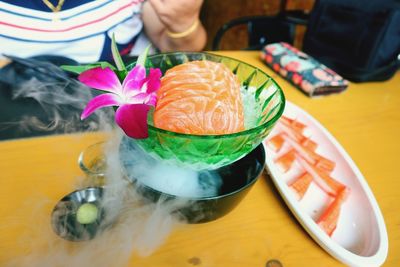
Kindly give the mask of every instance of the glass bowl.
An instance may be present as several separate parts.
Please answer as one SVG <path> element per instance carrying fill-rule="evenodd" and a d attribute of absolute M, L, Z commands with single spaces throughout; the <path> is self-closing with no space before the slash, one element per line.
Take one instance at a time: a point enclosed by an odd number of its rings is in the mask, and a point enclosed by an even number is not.
<path fill-rule="evenodd" d="M 85 184 L 83 185 L 90 186 L 104 186 L 105 182 L 105 176 L 106 166 L 107 160 L 105 150 L 106 152 L 106 145 L 107 145 L 105 141 L 99 142 L 89 146 L 82 151 L 79 156 L 78 160 L 78 164 L 80 168 L 86 175 Z"/>
<path fill-rule="evenodd" d="M 163 74 L 169 69 L 177 65 L 190 61 L 207 60 L 224 64 L 237 76 L 241 84 L 245 115 L 245 130 L 237 133 L 218 135 L 198 135 L 178 133 L 158 128 L 153 125 L 152 116 L 148 119 L 149 135 L 148 139 L 130 139 L 155 158 L 164 160 L 178 166 L 198 170 L 215 169 L 234 162 L 245 156 L 258 146 L 269 133 L 284 111 L 285 101 L 283 92 L 279 86 L 268 74 L 257 68 L 241 61 L 232 58 L 201 52 L 177 52 L 173 53 L 162 53 L 148 57 L 147 67 L 160 68 Z M 127 67 L 132 69 L 134 63 Z"/>

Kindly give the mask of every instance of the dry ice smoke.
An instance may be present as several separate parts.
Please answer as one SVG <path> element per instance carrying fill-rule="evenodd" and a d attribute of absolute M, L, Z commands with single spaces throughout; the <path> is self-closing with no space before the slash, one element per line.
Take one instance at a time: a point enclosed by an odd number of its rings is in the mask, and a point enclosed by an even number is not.
<path fill-rule="evenodd" d="M 43 83 L 36 78 L 33 78 L 20 85 L 13 90 L 13 99 L 28 98 L 34 99 L 38 103 L 45 113 L 46 118 L 44 119 L 34 115 L 25 114 L 18 125 L 21 131 L 44 131 L 72 132 L 82 130 L 99 130 L 99 125 L 93 119 L 89 121 L 80 121 L 80 113 L 86 104 L 93 96 L 88 88 L 72 80 L 58 81 L 51 81 Z"/>
<path fill-rule="evenodd" d="M 176 214 L 176 211 L 193 203 L 185 198 L 169 199 L 162 197 L 154 202 L 147 199 L 137 192 L 137 188 L 125 176 L 120 160 L 120 141 L 122 134 L 115 134 L 111 140 L 104 146 L 107 153 L 107 167 L 105 171 L 106 182 L 101 205 L 105 212 L 105 217 L 101 224 L 107 226 L 90 241 L 74 242 L 65 240 L 55 235 L 51 229 L 49 212 L 56 202 L 41 199 L 31 201 L 27 210 L 31 210 L 33 206 L 46 202 L 47 208 L 37 208 L 29 222 L 34 224 L 23 228 L 30 228 L 21 238 L 21 242 L 29 253 L 16 258 L 4 265 L 8 267 L 58 267 L 81 266 L 112 267 L 126 266 L 132 255 L 144 257 L 153 253 L 159 246 L 163 244 L 173 230 L 183 223 L 182 218 Z M 134 259 L 131 265 L 135 266 Z M 198 180 L 191 181 L 196 184 Z M 163 172 L 164 178 L 167 173 Z M 182 191 L 177 193 L 186 194 Z"/>
<path fill-rule="evenodd" d="M 57 66 L 51 63 L 28 59 L 13 58 L 14 62 L 11 66 L 9 71 L 0 77 L 7 77 L 7 81 L 2 78 L 0 81 L 4 84 L 3 94 L 7 93 L 3 98 L 10 98 L 7 109 L 13 109 L 9 112 L 9 118 L 4 118 L 0 120 L 0 130 L 5 131 L 11 131 L 8 137 L 23 137 L 33 135 L 44 135 L 54 133 L 69 133 L 79 131 L 92 131 L 101 129 L 105 126 L 109 125 L 112 120 L 112 116 L 104 110 L 97 112 L 87 120 L 81 121 L 80 115 L 86 104 L 93 96 L 94 90 L 91 90 L 74 79 L 70 77 Z M 108 122 L 102 125 L 101 122 Z"/>
<path fill-rule="evenodd" d="M 106 146 L 107 156 L 106 183 L 102 203 L 106 216 L 100 225 L 108 225 L 91 240 L 79 242 L 73 242 L 65 240 L 53 233 L 50 224 L 51 205 L 55 205 L 57 200 L 51 201 L 38 198 L 30 201 L 30 205 L 25 210 L 35 209 L 32 219 L 22 223 L 26 224 L 23 228 L 29 229 L 26 233 L 19 237 L 24 250 L 29 253 L 17 257 L 1 266 L 13 267 L 26 266 L 35 267 L 94 266 L 98 267 L 121 266 L 126 266 L 129 261 L 135 266 L 134 257 L 145 257 L 153 253 L 166 239 L 171 232 L 182 223 L 181 217 L 174 215 L 175 211 L 190 204 L 191 202 L 183 199 L 169 200 L 162 198 L 155 202 L 149 201 L 139 194 L 130 181 L 125 179 L 119 161 L 119 136 L 115 136 Z M 41 202 L 46 202 L 47 207 L 34 208 L 35 204 L 39 206 Z"/>
<path fill-rule="evenodd" d="M 132 140 L 125 138 L 122 143 L 120 153 L 121 163 L 128 174 L 130 180 L 138 180 L 139 184 L 150 187 L 167 194 L 183 197 L 199 198 L 216 196 L 222 184 L 222 180 L 218 171 L 206 170 L 200 172 L 189 168 L 180 167 L 178 168 L 169 162 L 165 162 L 159 159 L 156 159 L 147 153 Z"/>
<path fill-rule="evenodd" d="M 81 266 L 112 267 L 126 266 L 132 255 L 145 257 L 153 253 L 183 221 L 176 211 L 194 203 L 186 198 L 171 199 L 166 197 L 161 197 L 156 201 L 147 199 L 139 192 L 142 187 L 132 182 L 132 177 L 127 178 L 124 171 L 136 172 L 136 176 L 143 176 L 141 181 L 147 181 L 147 186 L 155 186 L 158 190 L 177 195 L 198 197 L 215 195 L 221 183 L 220 177 L 211 172 L 200 175 L 194 171 L 178 169 L 164 164 L 155 165 L 147 159 L 139 160 L 135 156 L 136 150 L 129 147 L 121 152 L 120 145 L 123 134 L 118 130 L 113 132 L 112 136 L 105 146 L 105 152 L 107 156 L 107 167 L 105 171 L 106 182 L 101 204 L 106 214 L 102 224 L 107 226 L 90 241 L 74 242 L 65 240 L 55 234 L 51 226 L 51 211 L 59 199 L 50 200 L 44 196 L 29 200 L 25 212 L 32 212 L 32 214 L 20 216 L 31 220 L 23 221 L 14 220 L 13 224 L 18 224 L 24 230 L 18 238 L 21 250 L 23 254 L 4 263 L 0 262 L 0 266 L 13 267 L 60 267 Z M 55 72 L 57 79 L 49 81 L 38 78 L 33 78 L 20 84 L 13 89 L 14 99 L 25 98 L 35 99 L 51 119 L 51 125 L 37 117 L 27 114 L 24 120 L 20 121 L 23 130 L 49 130 L 59 132 L 105 130 L 115 129 L 111 114 L 97 112 L 97 117 L 83 127 L 78 115 L 92 96 L 89 89 L 66 77 L 59 77 L 54 66 L 46 66 L 47 70 Z M 121 168 L 120 158 L 124 158 L 125 167 L 129 166 L 134 169 Z M 1 227 L 14 227 L 9 219 Z M 88 185 L 85 178 L 82 184 Z M 72 109 L 76 113 L 69 113 Z M 65 194 L 69 193 L 67 188 Z"/>

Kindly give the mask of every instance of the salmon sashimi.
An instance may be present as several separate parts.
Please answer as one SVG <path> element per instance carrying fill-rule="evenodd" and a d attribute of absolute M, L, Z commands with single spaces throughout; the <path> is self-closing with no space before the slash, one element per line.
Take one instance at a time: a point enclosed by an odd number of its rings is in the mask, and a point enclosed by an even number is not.
<path fill-rule="evenodd" d="M 294 149 L 292 149 L 290 150 L 275 160 L 275 162 L 280 170 L 284 173 L 285 173 L 290 169 L 294 162 L 296 158 Z"/>
<path fill-rule="evenodd" d="M 332 235 L 335 230 L 336 229 L 339 218 L 341 207 L 344 202 L 349 194 L 350 192 L 348 188 L 344 188 L 342 189 L 334 200 L 326 209 L 317 221 L 317 223 L 324 232 L 330 236 L 332 236 Z"/>
<path fill-rule="evenodd" d="M 244 115 L 242 99 L 240 91 L 240 83 L 238 79 L 229 68 L 222 64 L 204 60 L 205 61 L 193 61 L 178 65 L 168 70 L 161 80 L 161 86 L 157 93 L 158 101 L 154 113 L 154 125 L 159 128 L 180 133 L 202 135 L 215 135 L 239 132 L 244 130 Z"/>
<path fill-rule="evenodd" d="M 316 141 L 312 140 L 311 136 L 307 131 L 307 125 L 297 120 L 282 116 L 278 124 L 278 133 L 274 136 L 264 141 L 264 144 L 277 154 L 284 146 L 289 146 L 289 151 L 282 155 L 281 153 L 274 161 L 277 167 L 283 174 L 291 170 L 294 161 L 303 169 L 303 173 L 296 177 L 292 177 L 287 184 L 290 189 L 295 193 L 296 198 L 300 201 L 304 198 L 312 182 L 325 192 L 328 196 L 334 199 L 329 203 L 315 222 L 327 235 L 332 236 L 337 227 L 339 220 L 342 207 L 343 204 L 350 193 L 350 188 L 332 177 L 330 177 L 336 166 L 335 161 L 329 159 L 317 153 L 317 149 L 319 145 Z M 318 201 L 318 199 L 313 199 L 313 201 Z"/>
<path fill-rule="evenodd" d="M 288 118 L 290 117 L 282 116 L 280 120 L 281 123 L 286 125 L 287 126 L 291 128 L 295 131 L 301 134 L 302 134 L 306 127 L 306 125 L 294 119 Z"/>
<path fill-rule="evenodd" d="M 314 166 L 310 165 L 300 154 L 296 153 L 295 154 L 296 159 L 305 170 L 307 172 L 312 176 L 317 185 L 329 195 L 335 197 L 336 197 L 339 192 L 345 188 L 343 184 L 329 176 L 327 173 L 322 171 Z"/>
<path fill-rule="evenodd" d="M 305 147 L 307 150 L 311 151 L 315 151 L 317 149 L 318 145 L 317 143 L 310 138 L 308 138 L 304 139 L 301 143 L 301 145 Z"/>
<path fill-rule="evenodd" d="M 280 151 L 285 141 L 281 134 L 278 134 L 276 135 L 265 142 L 266 145 L 273 150 L 273 151 L 278 152 Z"/>
<path fill-rule="evenodd" d="M 307 162 L 328 173 L 332 172 L 335 167 L 336 163 L 318 154 L 312 150 L 302 144 L 297 143 L 295 140 L 291 139 L 290 135 L 283 134 L 283 138 L 304 158 Z"/>
<path fill-rule="evenodd" d="M 294 180 L 294 181 L 289 184 L 289 187 L 293 189 L 296 193 L 299 200 L 301 200 L 307 191 L 313 179 L 313 178 L 309 173 L 305 172 Z"/>

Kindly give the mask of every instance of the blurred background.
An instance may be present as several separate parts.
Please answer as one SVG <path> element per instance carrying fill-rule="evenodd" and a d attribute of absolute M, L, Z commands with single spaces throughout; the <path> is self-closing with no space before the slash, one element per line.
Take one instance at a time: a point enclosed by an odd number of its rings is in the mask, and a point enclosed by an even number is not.
<path fill-rule="evenodd" d="M 212 46 L 212 42 L 219 28 L 229 21 L 238 17 L 266 15 L 271 16 L 279 14 L 280 12 L 287 11 L 301 10 L 307 13 L 311 11 L 315 0 L 273 0 L 269 1 L 261 0 L 233 0 L 225 1 L 205 0 L 202 8 L 201 19 L 208 34 L 208 38 L 206 50 L 211 50 Z M 247 34 L 246 25 L 240 25 L 232 29 L 224 35 L 221 41 L 221 50 L 238 50 L 247 45 Z M 304 35 L 305 26 L 299 24 L 296 28 L 296 35 L 294 45 L 300 49 Z"/>

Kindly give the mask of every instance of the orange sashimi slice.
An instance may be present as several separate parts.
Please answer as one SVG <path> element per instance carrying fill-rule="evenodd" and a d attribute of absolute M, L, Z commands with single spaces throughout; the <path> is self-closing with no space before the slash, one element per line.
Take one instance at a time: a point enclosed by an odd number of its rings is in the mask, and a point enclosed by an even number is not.
<path fill-rule="evenodd" d="M 311 151 L 315 151 L 317 149 L 318 145 L 315 141 L 311 140 L 311 138 L 308 138 L 304 139 L 301 143 L 301 145 L 305 147 L 307 150 Z"/>
<path fill-rule="evenodd" d="M 312 150 L 311 151 L 308 147 L 298 143 L 285 133 L 283 137 L 296 151 L 299 154 L 310 164 L 315 166 L 319 169 L 325 172 L 329 173 L 333 171 L 336 165 L 335 162 L 332 161 L 318 154 Z"/>
<path fill-rule="evenodd" d="M 279 127 L 288 135 L 294 140 L 299 143 L 303 142 L 307 138 L 303 133 L 304 128 L 295 127 L 286 120 L 279 119 Z"/>
<path fill-rule="evenodd" d="M 298 133 L 303 134 L 303 132 L 306 128 L 306 125 L 294 119 L 288 118 L 290 117 L 282 116 L 280 120 L 280 122 L 288 126 Z"/>
<path fill-rule="evenodd" d="M 275 160 L 275 162 L 279 169 L 284 173 L 285 173 L 290 169 L 294 162 L 296 158 L 295 154 L 295 150 L 292 149 L 290 150 Z"/>
<path fill-rule="evenodd" d="M 277 153 L 278 152 L 280 151 L 283 146 L 285 142 L 285 140 L 283 136 L 286 133 L 282 133 L 282 132 L 278 134 L 277 134 L 274 136 L 265 141 L 265 144 L 272 150 Z M 306 150 L 311 151 L 315 151 L 318 146 L 318 144 L 314 141 L 309 138 L 304 138 L 301 144 Z"/>
<path fill-rule="evenodd" d="M 340 191 L 336 198 L 334 200 L 326 209 L 317 221 L 317 223 L 322 230 L 330 236 L 332 236 L 333 233 L 337 226 L 338 221 L 342 204 L 346 199 L 350 191 L 346 188 L 344 188 L 344 189 Z"/>
<path fill-rule="evenodd" d="M 301 200 L 307 191 L 313 179 L 313 178 L 309 173 L 305 172 L 288 185 L 290 186 L 289 187 L 293 189 L 296 192 L 299 199 L 300 200 Z"/>
<path fill-rule="evenodd" d="M 296 159 L 299 163 L 305 170 L 307 172 L 313 177 L 313 179 L 319 187 L 329 195 L 335 197 L 345 188 L 345 185 L 334 179 L 324 172 L 314 166 L 309 164 L 303 157 L 296 152 L 295 155 Z"/>
<path fill-rule="evenodd" d="M 279 152 L 283 145 L 285 141 L 281 134 L 278 134 L 269 139 L 270 140 L 265 141 L 265 144 L 274 151 L 277 152 Z"/>
<path fill-rule="evenodd" d="M 295 141 L 312 151 L 315 151 L 318 145 L 318 144 L 311 139 L 311 138 L 304 135 L 304 132 L 307 126 L 304 124 L 296 120 L 291 119 L 283 116 L 279 121 L 279 125 L 280 125 L 284 133 L 286 134 Z"/>
<path fill-rule="evenodd" d="M 203 135 L 215 135 L 239 132 L 244 130 L 244 113 L 239 81 L 229 68 L 222 64 L 204 60 L 206 61 L 194 61 L 175 66 L 167 71 L 161 80 L 161 86 L 157 93 L 158 100 L 154 114 L 154 125 L 159 128 L 179 133 Z"/>

